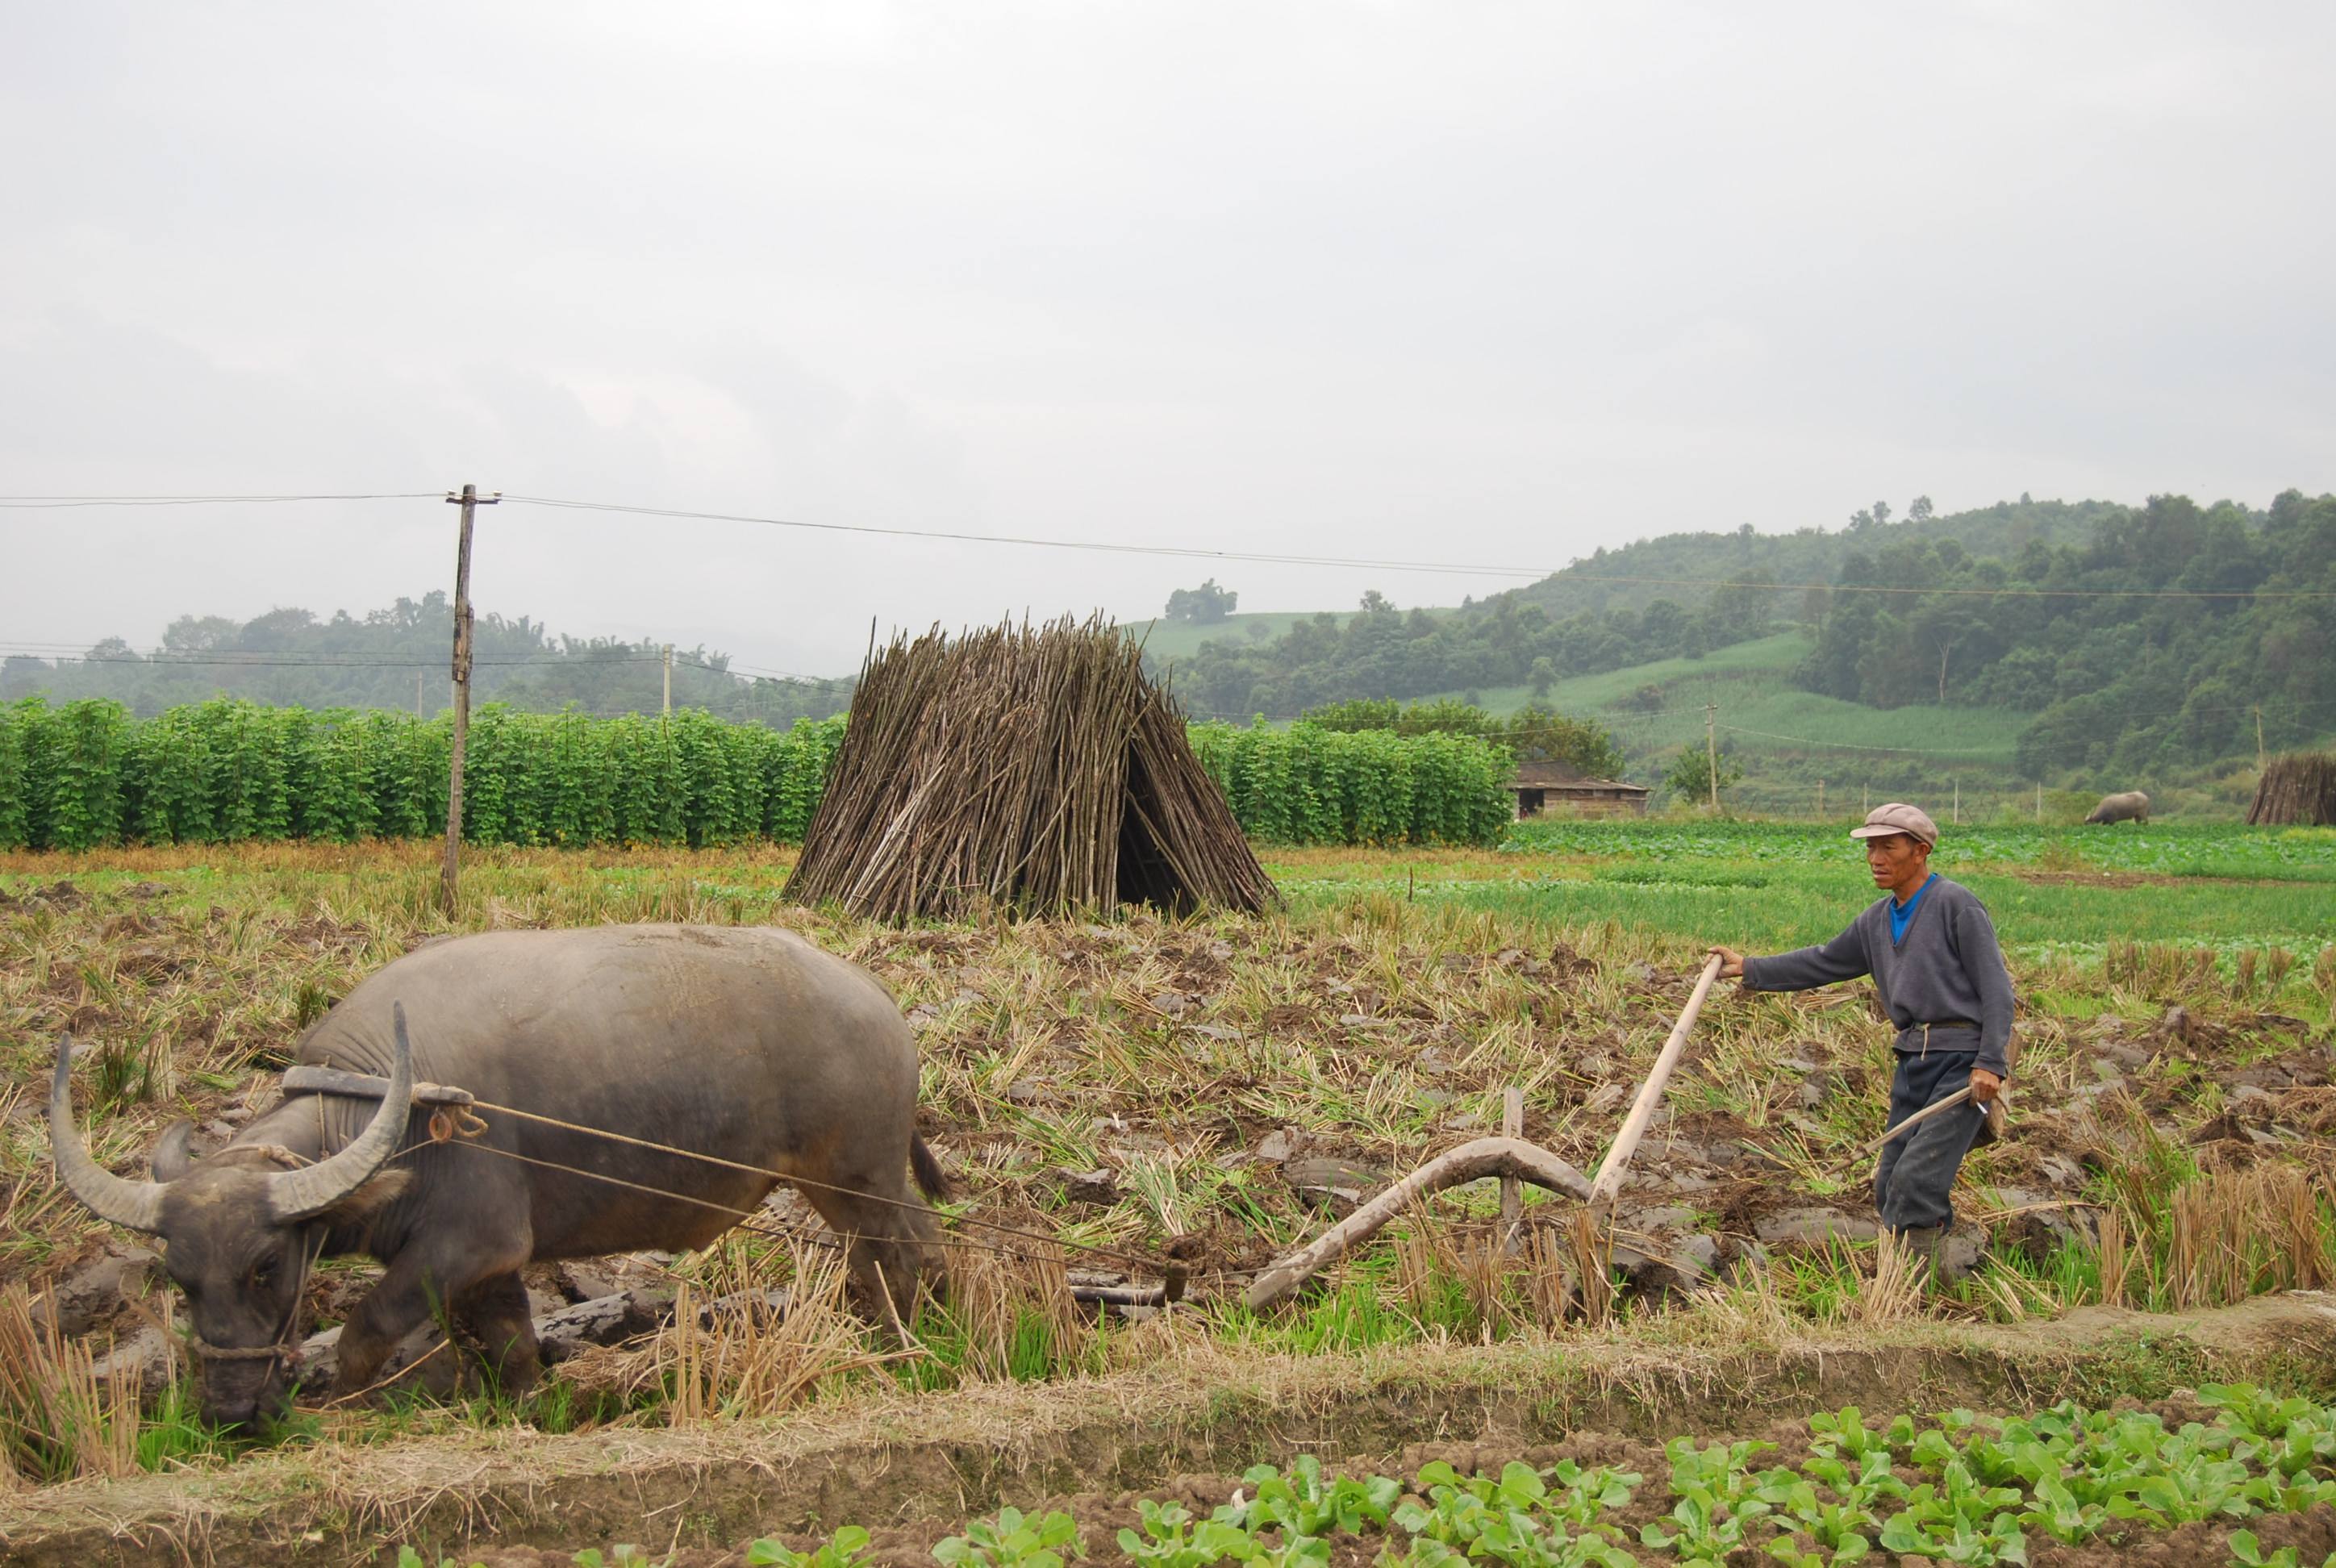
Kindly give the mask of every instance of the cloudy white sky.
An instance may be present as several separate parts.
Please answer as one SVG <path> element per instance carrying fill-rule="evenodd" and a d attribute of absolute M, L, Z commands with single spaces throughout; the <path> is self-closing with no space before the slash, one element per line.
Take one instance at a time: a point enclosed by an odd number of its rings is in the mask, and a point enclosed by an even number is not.
<path fill-rule="evenodd" d="M 467 480 L 504 492 L 864 523 L 1315 553 L 1559 565 L 1600 545 L 1688 527 L 1835 525 L 1876 496 L 1962 507 L 2010 495 L 2242 497 L 2336 488 L 2336 6 L 2300 5 L 1981 5 L 872 4 L 11 5 L 0 61 L 0 494 L 433 491 Z M 1209 570 L 1184 561 L 614 519 L 507 505 L 481 518 L 479 602 L 571 631 L 706 642 L 758 667 L 823 673 L 853 666 L 869 627 L 1099 608 L 1137 618 Z M 0 640 L 153 642 L 175 614 L 374 608 L 451 578 L 453 509 L 415 501 L 144 511 L 0 511 Z M 1504 581 L 1239 564 L 1214 572 L 1252 609 L 1339 608 L 1376 586 L 1403 604 L 1450 602 Z"/>

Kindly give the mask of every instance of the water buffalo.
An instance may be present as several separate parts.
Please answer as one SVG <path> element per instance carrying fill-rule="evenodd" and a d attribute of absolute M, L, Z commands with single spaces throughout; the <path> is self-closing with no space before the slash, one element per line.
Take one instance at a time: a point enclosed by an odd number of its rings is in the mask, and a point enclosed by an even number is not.
<path fill-rule="evenodd" d="M 162 1237 L 165 1264 L 188 1298 L 209 1418 L 238 1426 L 273 1416 L 301 1328 L 300 1286 L 316 1256 L 366 1251 L 385 1264 L 384 1275 L 348 1319 L 340 1341 L 335 1392 L 367 1388 L 394 1345 L 444 1302 L 470 1324 L 514 1393 L 534 1381 L 540 1360 L 521 1268 L 531 1261 L 705 1245 L 775 1186 L 773 1177 L 652 1151 L 488 1110 L 480 1136 L 432 1142 L 427 1107 L 409 1105 L 414 1082 L 455 1086 L 496 1104 L 807 1179 L 803 1194 L 849 1243 L 853 1281 L 864 1302 L 906 1311 L 918 1283 L 938 1271 L 935 1221 L 908 1183 L 940 1196 L 942 1173 L 912 1126 L 919 1068 L 910 1033 L 889 993 L 863 970 L 780 930 L 639 925 L 475 935 L 422 947 L 369 977 L 307 1033 L 296 1048 L 298 1062 L 387 1077 L 384 1097 L 293 1094 L 205 1159 L 190 1159 L 185 1123 L 157 1144 L 151 1183 L 118 1177 L 94 1163 L 72 1125 L 69 1040 L 60 1050 L 49 1107 L 56 1164 L 73 1194 L 106 1221 Z"/>
<path fill-rule="evenodd" d="M 2106 794 L 2085 820 L 2086 823 L 2114 823 L 2129 821 L 2146 824 L 2150 803 L 2148 794 L 2138 790 Z"/>

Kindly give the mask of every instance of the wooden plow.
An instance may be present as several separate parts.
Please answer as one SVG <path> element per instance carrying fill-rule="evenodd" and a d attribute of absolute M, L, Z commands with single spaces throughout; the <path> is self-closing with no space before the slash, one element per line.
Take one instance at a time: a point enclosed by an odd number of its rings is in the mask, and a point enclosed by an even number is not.
<path fill-rule="evenodd" d="M 1528 1183 L 1575 1198 L 1590 1208 L 1611 1203 L 1682 1054 L 1688 1037 L 1718 974 L 1720 959 L 1709 958 L 1647 1078 L 1642 1083 L 1616 1138 L 1593 1178 L 1548 1151 L 1522 1138 L 1522 1095 L 1513 1088 L 1504 1096 L 1503 1135 L 1477 1139 L 1433 1157 L 1303 1246 L 1276 1260 L 1253 1280 L 1243 1298 L 1251 1310 L 1262 1310 L 1288 1298 L 1315 1274 L 1360 1245 L 1411 1204 L 1447 1187 L 1489 1176 L 1502 1177 L 1502 1236 L 1513 1247 L 1521 1217 L 1520 1183 Z"/>

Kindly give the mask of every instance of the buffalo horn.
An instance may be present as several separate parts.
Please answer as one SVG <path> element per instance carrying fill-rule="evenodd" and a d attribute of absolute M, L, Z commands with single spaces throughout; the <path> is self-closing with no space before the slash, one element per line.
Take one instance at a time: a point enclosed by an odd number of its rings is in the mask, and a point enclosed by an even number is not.
<path fill-rule="evenodd" d="M 151 1174 L 157 1182 L 167 1183 L 183 1176 L 194 1163 L 190 1146 L 192 1122 L 181 1118 L 168 1128 L 156 1146 L 150 1162 Z"/>
<path fill-rule="evenodd" d="M 101 1219 L 120 1226 L 150 1233 L 159 1231 L 165 1186 L 161 1183 L 125 1179 L 110 1173 L 93 1160 L 76 1132 L 72 1118 L 70 1076 L 73 1044 L 69 1035 L 61 1039 L 53 1079 L 49 1112 L 54 1164 L 68 1190 Z"/>
<path fill-rule="evenodd" d="M 375 1175 L 395 1153 L 409 1119 L 414 1075 L 410 1044 L 402 1004 L 393 1003 L 395 1055 L 388 1086 L 379 1108 L 365 1130 L 341 1151 L 313 1165 L 270 1177 L 269 1201 L 277 1222 L 288 1223 L 312 1218 L 341 1202 Z"/>

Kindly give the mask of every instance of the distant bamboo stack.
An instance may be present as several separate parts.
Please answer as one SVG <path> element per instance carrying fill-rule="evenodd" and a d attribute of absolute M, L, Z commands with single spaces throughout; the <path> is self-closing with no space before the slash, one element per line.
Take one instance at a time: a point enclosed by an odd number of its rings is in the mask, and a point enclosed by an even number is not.
<path fill-rule="evenodd" d="M 1177 911 L 1202 906 L 1256 911 L 1278 900 L 1222 794 L 1191 753 L 1182 716 L 1144 675 L 1138 648 L 1100 616 L 1080 624 L 1068 618 L 1041 628 L 1010 624 L 948 639 L 937 629 L 911 641 L 902 637 L 871 658 L 856 688 L 847 730 L 785 895 L 797 903 L 834 901 L 864 917 L 896 922 L 1002 909 L 1018 914 L 1057 914 L 1139 901 Z"/>
<path fill-rule="evenodd" d="M 2279 756 L 2266 766 L 2244 820 L 2250 824 L 2289 825 L 2336 825 L 2336 753 L 2299 753 Z"/>

